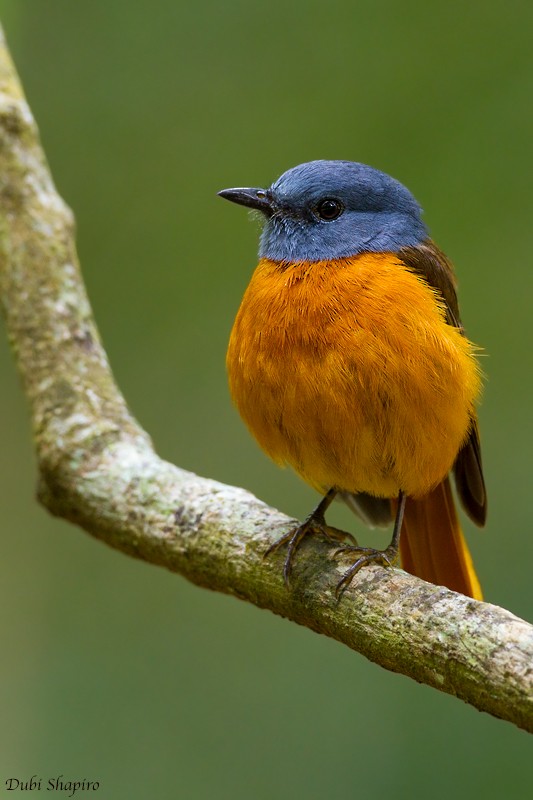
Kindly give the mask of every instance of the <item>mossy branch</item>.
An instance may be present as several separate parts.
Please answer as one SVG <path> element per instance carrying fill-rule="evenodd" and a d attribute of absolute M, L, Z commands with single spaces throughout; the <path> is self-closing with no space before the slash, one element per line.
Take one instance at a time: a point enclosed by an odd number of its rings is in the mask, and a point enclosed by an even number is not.
<path fill-rule="evenodd" d="M 295 521 L 270 508 L 245 491 L 196 476 L 161 460 L 153 451 L 149 438 L 130 414 L 114 381 L 92 317 L 78 265 L 72 214 L 55 190 L 38 138 L 38 133 L 3 40 L 0 44 L 0 295 L 8 333 L 30 405 L 39 470 L 39 500 L 54 514 L 78 524 L 95 537 L 128 554 L 177 572 L 196 584 L 239 597 L 341 641 L 382 666 L 456 696 L 485 711 L 533 732 L 533 628 L 507 611 L 420 581 L 397 569 L 369 567 L 361 571 L 338 605 L 332 592 L 345 566 L 334 561 L 327 543 L 315 540 L 304 543 L 290 591 L 284 586 L 278 557 L 263 561 L 264 550 Z"/>

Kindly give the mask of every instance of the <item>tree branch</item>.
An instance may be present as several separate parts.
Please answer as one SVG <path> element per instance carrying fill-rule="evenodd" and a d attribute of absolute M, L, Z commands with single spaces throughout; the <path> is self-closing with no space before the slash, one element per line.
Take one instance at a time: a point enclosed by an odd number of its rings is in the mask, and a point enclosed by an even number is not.
<path fill-rule="evenodd" d="M 480 709 L 533 731 L 533 627 L 504 610 L 428 584 L 399 570 L 372 566 L 361 571 L 338 605 L 332 591 L 345 567 L 332 560 L 329 545 L 316 539 L 304 543 L 290 591 L 283 584 L 279 559 L 262 560 L 265 548 L 294 522 L 245 491 L 195 476 L 157 458 L 148 437 L 132 417 L 114 381 L 91 314 L 75 252 L 73 216 L 55 190 L 39 142 L 38 133 L 2 38 L 0 45 L 0 292 L 7 329 L 30 404 L 39 470 L 39 499 L 52 513 L 76 523 L 97 538 L 127 554 L 167 568 L 204 587 L 234 595 L 336 639 L 383 666 L 457 696 Z"/>

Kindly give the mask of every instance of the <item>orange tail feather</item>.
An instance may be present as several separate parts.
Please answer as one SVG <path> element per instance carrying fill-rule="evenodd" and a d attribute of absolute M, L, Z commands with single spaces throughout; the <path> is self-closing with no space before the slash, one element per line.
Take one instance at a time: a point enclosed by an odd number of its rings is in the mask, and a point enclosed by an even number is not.
<path fill-rule="evenodd" d="M 423 579 L 438 585 L 442 585 L 476 599 L 482 600 L 482 591 L 472 563 L 472 559 L 460 526 L 448 477 L 431 492 L 420 500 L 407 499 L 400 543 L 400 550 L 402 566 L 405 570 Z"/>

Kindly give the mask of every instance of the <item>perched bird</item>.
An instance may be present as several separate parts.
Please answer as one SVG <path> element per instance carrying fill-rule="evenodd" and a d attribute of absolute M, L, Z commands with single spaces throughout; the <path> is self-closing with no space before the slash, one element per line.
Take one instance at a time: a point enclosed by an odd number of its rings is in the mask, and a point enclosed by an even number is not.
<path fill-rule="evenodd" d="M 336 552 L 353 555 L 353 562 L 336 587 L 340 596 L 364 563 L 394 564 L 400 554 L 403 568 L 422 578 L 481 600 L 481 590 L 456 513 L 448 475 L 453 470 L 459 499 L 470 518 L 481 527 L 486 521 L 486 497 L 475 408 L 481 381 L 475 346 L 465 337 L 459 316 L 454 273 L 450 262 L 431 240 L 414 196 L 400 183 L 384 173 L 358 162 L 317 160 L 292 168 L 266 189 L 234 188 L 218 192 L 223 198 L 261 212 L 264 225 L 260 241 L 259 263 L 247 288 L 233 326 L 227 356 L 230 391 L 241 416 L 265 452 L 279 465 L 289 465 L 324 497 L 306 520 L 275 543 L 267 553 L 287 544 L 284 574 L 288 583 L 294 556 L 304 536 L 317 532 L 338 543 L 345 534 L 326 525 L 324 513 L 337 494 L 370 526 L 394 525 L 392 541 L 384 551 L 345 543 Z"/>

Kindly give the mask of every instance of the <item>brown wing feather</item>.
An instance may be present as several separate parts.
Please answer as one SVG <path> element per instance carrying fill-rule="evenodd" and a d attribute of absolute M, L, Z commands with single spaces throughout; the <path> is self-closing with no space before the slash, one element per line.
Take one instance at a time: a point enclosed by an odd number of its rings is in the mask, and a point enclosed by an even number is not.
<path fill-rule="evenodd" d="M 457 490 L 462 504 L 469 517 L 478 525 L 482 527 L 485 523 L 487 510 L 487 497 L 482 468 L 480 441 L 476 419 L 473 419 L 469 437 L 459 452 L 454 465 L 454 473 Z"/>
<path fill-rule="evenodd" d="M 430 239 L 416 247 L 402 248 L 398 254 L 404 263 L 431 286 L 439 291 L 446 304 L 447 320 L 449 324 L 464 332 L 460 318 L 456 290 L 456 280 L 452 265 L 444 254 Z M 486 518 L 487 497 L 482 468 L 480 441 L 476 416 L 473 416 L 468 438 L 458 454 L 454 466 L 454 474 L 458 494 L 464 509 L 470 518 L 479 526 L 484 526 Z"/>

